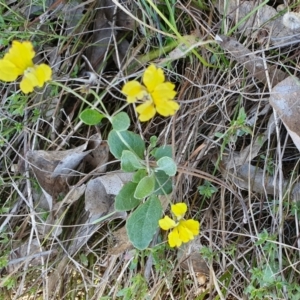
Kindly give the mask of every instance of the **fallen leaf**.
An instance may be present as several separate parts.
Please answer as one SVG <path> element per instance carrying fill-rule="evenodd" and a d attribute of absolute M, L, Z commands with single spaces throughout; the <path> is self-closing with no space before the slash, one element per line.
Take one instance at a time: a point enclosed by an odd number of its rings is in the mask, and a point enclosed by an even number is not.
<path fill-rule="evenodd" d="M 93 136 L 93 140 L 73 149 L 61 151 L 46 151 L 42 150 L 28 151 L 26 156 L 41 187 L 50 195 L 56 199 L 60 193 L 66 193 L 69 189 L 67 181 L 68 178 L 73 176 L 73 172 L 78 166 L 86 155 L 93 151 L 101 142 L 99 137 L 97 141 L 95 136 Z"/>
<path fill-rule="evenodd" d="M 296 12 L 286 12 L 288 13 L 284 14 L 282 22 L 283 22 L 284 26 L 290 29 L 294 32 L 297 31 L 299 32 L 300 28 L 300 14 Z"/>
<path fill-rule="evenodd" d="M 73 242 L 68 249 L 68 253 L 74 253 L 80 249 L 100 227 L 105 222 L 118 218 L 125 219 L 127 215 L 126 212 L 115 212 L 114 203 L 115 196 L 126 182 L 131 181 L 132 173 L 117 172 L 111 174 L 103 175 L 89 181 L 85 193 L 85 209 L 87 213 L 83 214 L 82 218 L 79 223 L 84 224 L 78 228 L 78 229 L 73 235 L 74 237 Z"/>
<path fill-rule="evenodd" d="M 250 36 L 256 39 L 261 36 L 261 29 L 267 32 L 264 41 L 259 42 L 268 42 L 275 46 L 281 46 L 290 42 L 298 40 L 298 37 L 292 29 L 286 27 L 283 23 L 283 16 L 278 13 L 274 8 L 266 4 L 262 6 L 255 1 L 225 0 L 219 0 L 215 5 L 220 12 L 222 14 L 234 20 L 238 25 L 238 29 L 242 32 L 244 36 Z"/>
<path fill-rule="evenodd" d="M 136 22 L 127 14 L 122 10 L 116 7 L 116 6 L 112 0 L 103 0 L 104 4 L 104 13 L 108 21 L 116 23 L 114 24 L 124 30 L 134 30 L 136 27 Z M 125 7 L 126 3 L 129 1 L 125 0 L 119 0 L 119 3 L 123 5 Z M 127 9 L 129 9 L 128 6 Z"/>
<path fill-rule="evenodd" d="M 108 250 L 108 253 L 111 255 L 119 255 L 128 250 L 133 249 L 133 246 L 129 240 L 126 229 L 125 225 L 124 227 L 121 228 L 112 233 L 114 239 L 113 244 Z"/>
<path fill-rule="evenodd" d="M 74 0 L 70 1 L 66 1 L 66 2 L 62 10 L 63 17 L 64 23 L 65 21 L 67 26 L 66 31 L 66 33 L 69 37 L 73 32 L 76 27 L 77 29 L 78 24 L 80 24 L 80 20 L 82 19 L 84 12 L 85 7 L 83 3 L 81 3 L 82 1 L 77 0 Z"/>
<path fill-rule="evenodd" d="M 136 29 L 136 22 L 127 14 L 121 9 L 116 6 L 112 0 L 99 0 L 95 7 L 97 11 L 95 15 L 92 39 L 90 48 L 88 47 L 86 55 L 95 71 L 99 70 L 100 66 L 104 68 L 106 64 L 109 51 L 112 51 L 114 61 L 120 69 L 122 66 L 122 62 L 124 62 L 128 52 L 129 44 L 125 39 L 126 31 Z M 124 5 L 128 2 L 123 0 L 119 4 Z"/>
<path fill-rule="evenodd" d="M 48 216 L 46 220 L 43 224 L 37 224 L 37 227 L 39 232 L 42 236 L 51 235 L 51 237 L 55 237 L 59 236 L 62 232 L 62 226 L 64 219 L 64 214 L 66 211 L 66 205 L 71 205 L 81 197 L 84 193 L 86 188 L 86 184 L 81 184 L 83 185 L 73 187 L 64 198 L 62 201 L 56 203 L 50 211 Z"/>
<path fill-rule="evenodd" d="M 251 51 L 236 40 L 236 39 L 222 35 L 217 36 L 217 40 L 222 48 L 230 53 L 238 63 L 244 66 L 249 72 L 253 76 L 260 81 L 267 85 L 268 83 L 266 72 L 268 73 L 270 80 L 272 86 L 274 86 L 280 82 L 289 75 L 278 69 L 276 65 L 271 66 L 270 64 L 264 63 L 264 59 L 260 57 L 251 52 Z M 267 69 L 264 67 L 267 66 Z"/>
<path fill-rule="evenodd" d="M 113 54 L 113 59 L 116 65 L 120 69 L 123 67 L 127 57 L 129 48 L 130 46 L 129 42 L 124 38 L 124 33 L 122 33 L 118 32 L 117 37 L 117 51 L 114 51 Z"/>
<path fill-rule="evenodd" d="M 99 179 L 101 182 L 105 187 L 105 189 L 108 194 L 117 195 L 121 189 L 124 184 L 130 181 L 131 181 L 133 173 L 119 172 L 114 172 L 116 173 L 107 174 L 104 176 L 99 177 Z"/>
<path fill-rule="evenodd" d="M 110 46 L 113 40 L 112 38 L 113 30 L 109 22 L 105 19 L 104 14 L 102 10 L 98 10 L 95 16 L 95 20 L 91 42 L 91 45 L 87 49 L 86 55 L 90 62 L 94 70 L 97 72 L 100 67 L 104 68 L 106 64 L 106 56 L 108 52 Z"/>
<path fill-rule="evenodd" d="M 279 186 L 280 188 L 278 177 L 266 174 L 265 170 L 256 166 L 254 166 L 249 163 L 246 163 L 233 169 L 229 169 L 225 163 L 220 169 L 222 175 L 226 180 L 230 180 L 236 184 L 240 189 L 249 190 L 252 192 L 263 194 L 277 195 L 280 191 Z M 290 187 L 291 184 L 290 179 L 282 181 L 282 185 L 283 189 L 288 187 L 290 191 L 291 200 L 298 201 L 300 194 L 300 181 L 293 185 L 292 190 Z"/>
<path fill-rule="evenodd" d="M 98 218 L 103 215 L 107 214 L 110 208 L 113 204 L 114 203 L 114 199 L 107 194 L 105 187 L 102 183 L 99 177 L 89 181 L 85 192 L 85 210 L 89 212 L 89 216 L 97 216 Z"/>
<path fill-rule="evenodd" d="M 209 269 L 206 262 L 205 261 L 201 256 L 199 252 L 202 247 L 200 240 L 200 237 L 198 237 L 193 240 L 187 244 L 185 244 L 178 250 L 177 254 L 178 260 L 179 258 L 180 265 L 183 269 L 190 272 L 191 273 L 198 273 L 199 276 L 202 275 L 206 277 L 209 273 Z"/>
<path fill-rule="evenodd" d="M 117 173 L 107 174 L 93 179 L 88 182 L 87 187 L 85 191 L 85 210 L 89 212 L 89 222 L 93 222 L 97 219 L 101 217 L 106 215 L 114 210 L 115 195 L 117 195 L 125 183 L 129 182 L 132 178 L 132 174 L 123 172 L 115 172 Z M 122 216 L 125 214 L 117 212 L 115 216 Z"/>
<path fill-rule="evenodd" d="M 91 140 L 91 148 L 92 150 L 83 160 L 89 164 L 89 166 L 88 170 L 85 170 L 88 174 L 89 170 L 93 170 L 97 169 L 98 172 L 105 172 L 106 170 L 106 163 L 108 162 L 109 154 L 109 147 L 107 142 L 103 141 L 100 143 L 97 142 L 97 138 L 96 136 L 94 141 L 92 137 L 91 136 L 90 142 Z"/>
<path fill-rule="evenodd" d="M 41 13 L 46 9 L 52 8 L 53 10 L 55 2 L 58 2 L 55 0 L 47 0 L 43 2 L 45 3 L 44 4 L 40 4 L 37 2 L 30 5 L 23 5 L 25 6 L 21 7 L 21 11 L 25 16 L 28 19 L 33 16 L 36 16 Z M 64 5 L 61 3 L 59 3 L 60 8 Z"/>
<path fill-rule="evenodd" d="M 41 188 L 41 192 L 39 189 L 32 189 L 32 194 L 33 200 L 35 207 L 36 211 L 51 211 L 53 207 L 53 200 L 52 196 L 47 193 L 43 188 Z"/>
<path fill-rule="evenodd" d="M 56 248 L 53 244 L 50 251 L 44 251 L 37 239 L 33 239 L 29 245 L 28 241 L 23 242 L 20 246 L 11 250 L 9 257 L 8 268 L 8 273 L 18 272 L 17 270 L 24 266 L 25 262 L 31 264 L 31 266 L 40 266 L 42 263 L 41 256 L 46 260 L 54 256 L 57 252 Z"/>
<path fill-rule="evenodd" d="M 300 93 L 300 82 L 295 76 L 290 76 L 282 81 L 273 88 L 271 92 L 270 99 L 270 103 L 282 121 L 285 126 L 295 145 L 300 152 L 300 101 L 299 97 Z"/>

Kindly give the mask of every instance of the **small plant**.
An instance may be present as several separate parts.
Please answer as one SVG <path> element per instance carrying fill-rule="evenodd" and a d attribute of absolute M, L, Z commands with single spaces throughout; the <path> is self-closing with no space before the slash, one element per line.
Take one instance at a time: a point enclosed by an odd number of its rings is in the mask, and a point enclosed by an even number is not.
<path fill-rule="evenodd" d="M 212 249 L 206 246 L 204 246 L 200 249 L 200 253 L 202 257 L 210 262 L 215 258 L 215 254 L 212 250 Z"/>
<path fill-rule="evenodd" d="M 231 143 L 235 143 L 237 140 L 237 138 L 243 136 L 247 134 L 252 134 L 252 131 L 250 127 L 246 124 L 247 118 L 244 107 L 240 108 L 237 118 L 235 119 L 237 120 L 231 120 L 229 128 L 227 129 L 225 133 L 216 133 L 215 136 L 219 138 L 223 139 L 222 145 L 221 148 L 221 153 L 223 153 L 226 146 Z"/>
<path fill-rule="evenodd" d="M 149 256 L 151 255 L 153 259 L 153 263 L 155 267 L 156 270 L 160 273 L 164 274 L 168 274 L 173 270 L 175 262 L 174 263 L 170 263 L 170 261 L 165 258 L 165 253 L 167 247 L 169 247 L 165 244 L 158 244 L 152 248 L 148 250 L 150 252 L 148 253 L 146 252 L 145 256 Z"/>
<path fill-rule="evenodd" d="M 126 227 L 129 239 L 136 248 L 142 250 L 147 248 L 160 223 L 160 227 L 166 230 L 173 228 L 169 236 L 169 243 L 170 247 L 180 246 L 182 242 L 187 242 L 199 233 L 199 222 L 192 220 L 181 220 L 181 215 L 176 215 L 178 223 L 174 221 L 165 226 L 166 219 L 160 220 L 162 215 L 162 207 L 157 195 L 169 195 L 172 190 L 171 177 L 177 173 L 177 167 L 172 158 L 172 148 L 168 145 L 157 147 L 157 140 L 155 136 L 151 137 L 148 148 L 140 136 L 128 130 L 131 121 L 125 112 L 120 112 L 113 116 L 106 115 L 104 108 L 102 112 L 90 109 L 81 112 L 80 119 L 87 124 L 98 123 L 104 118 L 109 119 L 113 128 L 107 137 L 111 153 L 121 162 L 121 169 L 127 172 L 134 172 L 132 180 L 123 186 L 116 198 L 115 207 L 117 211 L 125 211 L 134 210 L 127 220 Z M 122 91 L 127 98 L 128 103 L 142 102 L 136 108 L 141 122 L 147 121 L 155 116 L 156 112 L 163 116 L 174 115 L 179 108 L 179 104 L 173 100 L 176 94 L 174 90 L 175 86 L 169 82 L 165 82 L 165 77 L 163 71 L 151 64 L 145 71 L 142 80 L 144 85 L 134 80 L 125 84 Z"/>
<path fill-rule="evenodd" d="M 24 114 L 24 110 L 26 106 L 27 100 L 27 98 L 22 95 L 16 94 L 14 94 L 7 98 L 8 101 L 7 110 L 10 114 L 17 116 L 23 116 Z"/>
<path fill-rule="evenodd" d="M 3 255 L 1 256 L 0 257 L 0 268 L 2 268 L 7 267 L 9 259 L 8 261 L 8 255 Z"/>
<path fill-rule="evenodd" d="M 205 198 L 203 199 L 211 198 L 213 194 L 217 192 L 218 191 L 216 187 L 212 185 L 209 181 L 205 181 L 204 184 L 198 187 L 199 194 L 203 196 Z"/>
<path fill-rule="evenodd" d="M 269 157 L 264 156 L 266 155 L 260 155 L 260 158 L 265 162 L 265 166 L 266 170 L 269 175 L 273 176 L 275 171 L 275 166 L 274 161 Z"/>
<path fill-rule="evenodd" d="M 168 239 L 170 247 L 174 247 L 193 239 L 199 232 L 199 222 L 194 220 L 184 220 L 183 216 L 187 210 L 187 205 L 183 203 L 170 206 L 175 217 L 176 222 L 168 217 L 161 219 L 163 210 L 157 195 L 167 195 L 171 193 L 172 189 L 171 177 L 177 173 L 177 167 L 172 157 L 172 148 L 167 145 L 157 147 L 157 137 L 151 137 L 148 146 L 141 136 L 129 130 L 130 124 L 130 117 L 124 112 L 119 110 L 113 115 L 108 114 L 104 105 L 98 95 L 91 88 L 88 92 L 96 97 L 102 109 L 88 108 L 81 112 L 80 117 L 81 121 L 88 125 L 95 125 L 100 123 L 104 117 L 110 121 L 112 128 L 108 135 L 108 144 L 111 152 L 121 163 L 121 169 L 127 172 L 133 172 L 132 180 L 123 186 L 115 201 L 115 210 L 120 211 L 132 211 L 126 223 L 127 232 L 130 240 L 136 248 L 142 250 L 148 247 L 156 230 L 160 227 L 166 230 L 172 229 Z M 144 122 L 150 120 L 157 113 L 165 117 L 174 115 L 179 108 L 179 104 L 173 99 L 176 95 L 175 85 L 165 80 L 164 71 L 152 64 L 144 72 L 142 79 L 143 85 L 136 80 L 128 81 L 122 88 L 122 93 L 126 96 L 127 104 L 138 103 L 136 110 L 139 115 L 139 121 Z M 21 91 L 26 94 L 33 91 L 34 87 L 41 87 L 47 82 L 51 80 L 52 72 L 50 67 L 46 64 L 34 65 L 33 60 L 35 53 L 31 42 L 23 42 L 13 41 L 12 46 L 0 61 L 0 80 L 7 82 L 15 81 L 21 74 L 23 77 L 20 84 Z M 90 105 L 86 100 L 71 89 L 56 82 L 50 82 L 56 87 L 60 87 L 72 93 Z M 15 128 L 18 132 L 22 129 L 22 124 L 17 123 Z M 17 113 L 22 114 L 22 110 Z"/>
<path fill-rule="evenodd" d="M 117 294 L 117 298 L 123 297 L 122 298 L 123 300 L 138 299 L 150 299 L 149 295 L 147 298 L 148 290 L 148 288 L 147 283 L 144 277 L 139 274 L 138 274 L 133 277 L 132 277 L 130 281 L 131 281 L 130 287 L 127 287 L 120 290 Z"/>
<path fill-rule="evenodd" d="M 289 282 L 282 278 L 279 266 L 278 259 L 278 248 L 275 242 L 276 240 L 276 236 L 271 236 L 265 231 L 258 235 L 258 240 L 255 244 L 261 247 L 264 253 L 268 253 L 268 257 L 266 257 L 266 261 L 261 263 L 257 266 L 252 268 L 250 271 L 251 275 L 251 280 L 245 291 L 249 295 L 249 299 L 278 299 L 279 296 L 283 299 L 299 299 L 300 295 L 300 289 L 299 285 Z"/>
<path fill-rule="evenodd" d="M 11 276 L 8 276 L 4 278 L 3 277 L 2 282 L 3 286 L 7 288 L 8 290 L 13 289 L 16 285 L 16 280 L 15 278 Z"/>

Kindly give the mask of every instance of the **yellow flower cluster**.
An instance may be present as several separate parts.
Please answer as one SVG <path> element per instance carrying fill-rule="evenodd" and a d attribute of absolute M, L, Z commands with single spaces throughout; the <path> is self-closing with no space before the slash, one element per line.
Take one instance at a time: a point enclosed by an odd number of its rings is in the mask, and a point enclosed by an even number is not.
<path fill-rule="evenodd" d="M 200 225 L 199 222 L 192 219 L 184 220 L 184 216 L 187 210 L 187 205 L 184 203 L 178 203 L 171 206 L 171 212 L 176 216 L 176 221 L 167 216 L 159 220 L 159 226 L 164 230 L 168 230 L 172 229 L 168 236 L 168 242 L 171 247 L 180 247 L 182 243 L 186 243 L 194 239 L 195 236 L 199 234 Z"/>
<path fill-rule="evenodd" d="M 122 89 L 122 93 L 127 96 L 127 103 L 133 103 L 139 100 L 143 101 L 143 103 L 137 106 L 136 110 L 139 115 L 139 120 L 143 122 L 149 120 L 155 116 L 156 112 L 165 117 L 169 116 L 174 115 L 179 108 L 179 104 L 173 100 L 176 95 L 176 91 L 174 91 L 175 85 L 169 82 L 165 82 L 165 77 L 162 69 L 158 68 L 152 64 L 144 72 L 142 80 L 144 85 L 135 80 L 127 82 Z"/>
<path fill-rule="evenodd" d="M 4 55 L 3 59 L 0 59 L 0 80 L 6 82 L 10 82 L 14 81 L 21 75 L 23 75 L 20 85 L 21 90 L 26 94 L 33 91 L 34 87 L 43 87 L 46 81 L 51 80 L 52 72 L 51 68 L 47 64 L 34 65 L 33 60 L 35 53 L 32 43 L 28 41 L 22 42 L 17 41 L 13 41 L 12 46 L 8 52 Z"/>

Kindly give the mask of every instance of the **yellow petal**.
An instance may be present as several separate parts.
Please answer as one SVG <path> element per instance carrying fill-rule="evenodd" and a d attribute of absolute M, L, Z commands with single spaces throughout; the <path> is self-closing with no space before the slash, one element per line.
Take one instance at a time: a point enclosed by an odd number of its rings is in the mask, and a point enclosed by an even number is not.
<path fill-rule="evenodd" d="M 7 82 L 15 81 L 19 75 L 23 74 L 24 73 L 20 73 L 18 68 L 13 64 L 9 61 L 2 59 L 0 61 L 0 80 Z"/>
<path fill-rule="evenodd" d="M 184 221 L 183 222 L 183 226 L 184 226 L 191 231 L 194 236 L 198 235 L 199 234 L 200 226 L 199 222 L 195 220 L 191 219 Z"/>
<path fill-rule="evenodd" d="M 51 79 L 52 72 L 51 68 L 48 65 L 44 64 L 40 64 L 42 65 L 38 65 L 31 68 L 26 69 L 23 79 L 21 80 L 20 87 L 22 91 L 26 94 L 33 91 L 34 87 L 42 87 L 45 83 L 47 81 Z"/>
<path fill-rule="evenodd" d="M 16 68 L 18 71 L 18 75 L 19 75 L 23 74 L 26 69 L 30 67 L 33 67 L 33 62 L 32 60 L 35 54 L 32 43 L 28 41 L 22 42 L 17 41 L 13 41 L 12 46 L 8 52 L 4 57 L 3 60 L 8 61 L 13 64 L 14 64 Z"/>
<path fill-rule="evenodd" d="M 162 104 L 156 105 L 156 109 L 159 114 L 165 117 L 172 116 L 174 115 L 179 108 L 179 104 L 176 102 L 172 100 L 170 100 L 160 103 Z"/>
<path fill-rule="evenodd" d="M 23 93 L 27 94 L 28 93 L 32 92 L 34 89 L 34 87 L 39 85 L 38 79 L 36 78 L 35 73 L 33 68 L 29 68 L 33 70 L 34 71 L 32 71 L 28 69 L 27 70 L 24 75 L 20 83 L 20 87 Z"/>
<path fill-rule="evenodd" d="M 182 243 L 182 241 L 179 236 L 179 232 L 178 232 L 177 228 L 174 228 L 168 235 L 168 242 L 171 248 L 172 247 L 180 247 Z"/>
<path fill-rule="evenodd" d="M 39 84 L 38 85 L 39 87 L 43 87 L 43 86 L 47 81 L 51 80 L 52 75 L 52 71 L 50 67 L 48 65 L 44 64 L 40 64 L 40 65 L 35 66 L 35 75 L 37 79 Z"/>
<path fill-rule="evenodd" d="M 157 86 L 163 83 L 165 79 L 164 73 L 162 69 L 156 67 L 155 65 L 151 64 L 145 71 L 143 77 L 143 82 L 145 86 L 146 86 L 149 93 L 152 93 L 156 87 Z"/>
<path fill-rule="evenodd" d="M 169 100 L 173 100 L 176 95 L 175 86 L 175 85 L 169 82 L 158 84 L 152 92 L 151 95 L 156 105 L 158 104 L 157 102 Z"/>
<path fill-rule="evenodd" d="M 127 102 L 129 103 L 133 103 L 137 101 L 137 100 L 141 100 L 147 93 L 145 89 L 138 81 L 129 81 L 124 85 L 122 89 L 122 93 L 127 96 Z"/>
<path fill-rule="evenodd" d="M 187 209 L 187 205 L 184 203 L 178 203 L 174 205 L 171 205 L 171 210 L 175 216 L 176 216 L 178 220 L 179 219 L 183 218 L 185 213 L 186 213 Z"/>
<path fill-rule="evenodd" d="M 159 224 L 160 228 L 162 228 L 164 230 L 168 230 L 175 227 L 176 226 L 176 222 L 169 217 L 167 216 L 163 217 L 165 218 L 159 220 Z"/>
<path fill-rule="evenodd" d="M 150 100 L 149 100 L 144 103 L 138 106 L 137 106 L 136 110 L 139 114 L 139 120 L 142 122 L 148 121 L 149 120 L 154 117 L 154 116 L 156 112 L 153 102 Z"/>
<path fill-rule="evenodd" d="M 179 108 L 179 104 L 173 100 L 176 95 L 176 91 L 174 91 L 175 85 L 169 82 L 167 82 L 161 84 L 157 86 L 153 92 L 152 91 L 151 96 L 155 104 L 157 112 L 161 115 L 166 117 L 172 115 L 174 115 Z"/>
<path fill-rule="evenodd" d="M 181 241 L 185 243 L 189 241 L 194 239 L 194 236 L 192 232 L 186 227 L 184 223 L 186 221 L 182 220 L 181 219 L 179 226 L 178 224 L 177 228 L 179 235 L 179 239 L 180 237 Z"/>

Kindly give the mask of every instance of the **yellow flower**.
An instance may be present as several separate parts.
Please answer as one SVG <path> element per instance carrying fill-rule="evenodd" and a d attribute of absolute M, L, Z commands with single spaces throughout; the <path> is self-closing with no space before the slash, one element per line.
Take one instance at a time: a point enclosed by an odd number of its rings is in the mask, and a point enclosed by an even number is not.
<path fill-rule="evenodd" d="M 125 84 L 122 90 L 122 91 L 126 96 L 127 94 L 127 101 L 128 103 L 132 103 L 136 102 L 137 99 L 143 99 L 143 97 L 147 95 L 147 92 L 145 88 L 137 81 L 129 81 L 129 82 Z"/>
<path fill-rule="evenodd" d="M 127 96 L 127 103 L 133 103 L 140 100 L 145 102 L 137 106 L 136 111 L 138 112 L 140 121 L 147 121 L 154 117 L 156 112 L 165 117 L 169 116 L 174 115 L 179 108 L 179 104 L 173 100 L 176 95 L 176 91 L 174 91 L 175 85 L 169 82 L 165 82 L 165 77 L 162 69 L 158 68 L 152 64 L 144 72 L 142 81 L 143 81 L 144 86 L 137 81 L 130 81 L 125 84 L 122 89 L 122 93 Z"/>
<path fill-rule="evenodd" d="M 7 82 L 11 82 L 16 80 L 20 75 L 23 75 L 20 85 L 21 90 L 26 94 L 33 91 L 34 87 L 43 87 L 46 81 L 51 80 L 52 72 L 51 68 L 47 64 L 34 65 L 33 60 L 35 53 L 32 43 L 28 41 L 22 42 L 17 41 L 13 41 L 12 46 L 8 52 L 4 55 L 3 59 L 0 59 L 0 80 Z"/>
<path fill-rule="evenodd" d="M 194 239 L 195 236 L 199 234 L 200 225 L 198 221 L 192 220 L 194 219 L 184 220 L 183 218 L 187 210 L 187 205 L 184 203 L 178 203 L 171 206 L 171 212 L 176 216 L 176 221 L 167 216 L 159 220 L 159 226 L 164 230 L 172 230 L 168 235 L 168 242 L 171 247 L 180 247 L 182 243 L 186 243 Z"/>

